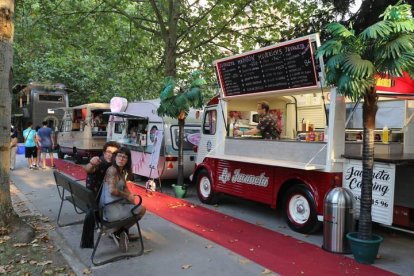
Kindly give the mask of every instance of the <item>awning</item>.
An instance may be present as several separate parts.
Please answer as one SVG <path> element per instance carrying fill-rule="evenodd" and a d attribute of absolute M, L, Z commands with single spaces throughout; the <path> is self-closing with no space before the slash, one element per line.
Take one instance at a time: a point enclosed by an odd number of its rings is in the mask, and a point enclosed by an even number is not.
<path fill-rule="evenodd" d="M 148 117 L 144 117 L 128 113 L 124 112 L 105 112 L 102 114 L 106 115 L 110 115 L 119 117 L 123 118 L 136 119 L 148 120 Z"/>

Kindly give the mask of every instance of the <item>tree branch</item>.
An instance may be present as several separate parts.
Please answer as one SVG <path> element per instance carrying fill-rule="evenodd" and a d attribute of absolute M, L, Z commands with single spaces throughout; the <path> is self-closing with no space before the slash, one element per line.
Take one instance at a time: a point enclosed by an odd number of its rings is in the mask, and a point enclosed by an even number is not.
<path fill-rule="evenodd" d="M 178 53 L 177 52 L 177 56 L 180 56 L 192 51 L 193 50 L 199 47 L 212 41 L 216 38 L 221 34 L 222 34 L 228 24 L 238 16 L 250 3 L 254 1 L 255 0 L 249 0 L 239 10 L 240 11 L 235 12 L 232 17 L 228 20 L 223 25 L 214 35 L 207 39 L 202 41 L 194 46 L 192 48 L 191 46 L 184 50 Z M 182 41 L 183 40 L 179 41 L 182 42 Z"/>
<path fill-rule="evenodd" d="M 155 0 L 150 0 L 150 3 L 156 15 L 158 22 L 159 26 L 160 24 L 161 33 L 165 41 L 168 35 L 168 31 L 167 30 L 161 14 L 160 11 L 157 6 Z"/>

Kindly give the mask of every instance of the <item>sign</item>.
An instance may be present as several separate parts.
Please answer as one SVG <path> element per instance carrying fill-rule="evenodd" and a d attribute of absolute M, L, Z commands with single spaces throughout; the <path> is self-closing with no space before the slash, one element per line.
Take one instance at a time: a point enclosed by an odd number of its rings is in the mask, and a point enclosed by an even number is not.
<path fill-rule="evenodd" d="M 383 96 L 398 97 L 402 97 L 406 96 L 413 97 L 414 95 L 414 80 L 410 77 L 408 73 L 403 72 L 403 76 L 396 78 L 390 78 L 386 77 L 382 78 L 378 76 L 376 79 L 376 85 L 377 93 Z"/>
<path fill-rule="evenodd" d="M 395 184 L 395 164 L 381 163 L 375 162 L 373 170 L 372 217 L 373 221 L 387 225 L 391 225 L 393 221 L 394 192 Z M 354 196 L 356 204 L 356 215 L 359 216 L 359 212 L 361 196 L 362 168 L 362 160 L 348 160 L 344 163 L 343 180 L 343 187 L 350 189 Z"/>
<path fill-rule="evenodd" d="M 156 169 L 158 166 L 159 159 L 161 146 L 163 138 L 163 131 L 161 130 L 156 130 L 155 134 L 155 138 L 154 140 L 152 149 L 150 162 L 149 167 L 152 169 Z"/>
<path fill-rule="evenodd" d="M 308 38 L 279 46 L 273 46 L 254 51 L 232 58 L 223 59 L 216 62 L 216 70 L 220 84 L 225 96 L 232 96 L 291 89 L 317 86 L 317 77 L 311 43 Z"/>

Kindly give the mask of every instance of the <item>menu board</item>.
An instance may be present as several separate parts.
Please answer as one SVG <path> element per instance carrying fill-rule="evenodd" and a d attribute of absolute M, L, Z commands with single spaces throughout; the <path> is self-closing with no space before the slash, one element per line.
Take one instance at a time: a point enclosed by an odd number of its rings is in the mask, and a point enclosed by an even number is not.
<path fill-rule="evenodd" d="M 264 92 L 317 86 L 317 78 L 310 39 L 305 39 L 280 46 L 268 47 L 262 50 L 228 59 L 220 60 L 216 63 L 216 69 L 220 84 L 225 96 L 232 96 Z"/>

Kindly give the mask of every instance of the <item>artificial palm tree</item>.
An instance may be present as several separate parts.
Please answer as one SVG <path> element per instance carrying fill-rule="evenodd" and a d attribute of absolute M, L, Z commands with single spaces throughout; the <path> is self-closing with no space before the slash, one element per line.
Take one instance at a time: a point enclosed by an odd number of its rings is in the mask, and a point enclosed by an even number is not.
<path fill-rule="evenodd" d="M 201 108 L 203 104 L 203 89 L 206 82 L 201 76 L 201 71 L 195 71 L 190 76 L 189 80 L 185 82 L 183 86 L 177 85 L 176 81 L 171 77 L 166 78 L 165 84 L 160 96 L 161 103 L 157 113 L 161 116 L 166 116 L 178 119 L 179 131 L 179 143 L 178 166 L 178 172 L 177 185 L 182 187 L 184 183 L 183 172 L 183 150 L 184 130 L 185 120 L 188 114 L 190 108 Z"/>
<path fill-rule="evenodd" d="M 336 86 L 339 93 L 352 99 L 356 100 L 363 97 L 363 154 L 362 158 L 363 172 L 362 180 L 358 238 L 364 240 L 372 239 L 372 219 L 371 215 L 372 193 L 372 180 L 374 160 L 374 134 L 376 113 L 378 108 L 377 104 L 378 96 L 376 92 L 376 80 L 378 76 L 398 77 L 402 76 L 404 71 L 408 72 L 410 76 L 414 77 L 414 22 L 411 11 L 411 6 L 400 2 L 393 6 L 388 6 L 381 16 L 382 20 L 368 27 L 357 36 L 353 30 L 349 29 L 338 23 L 332 23 L 327 25 L 326 29 L 332 37 L 319 48 L 317 55 L 326 57 L 326 80 L 327 84 Z"/>

